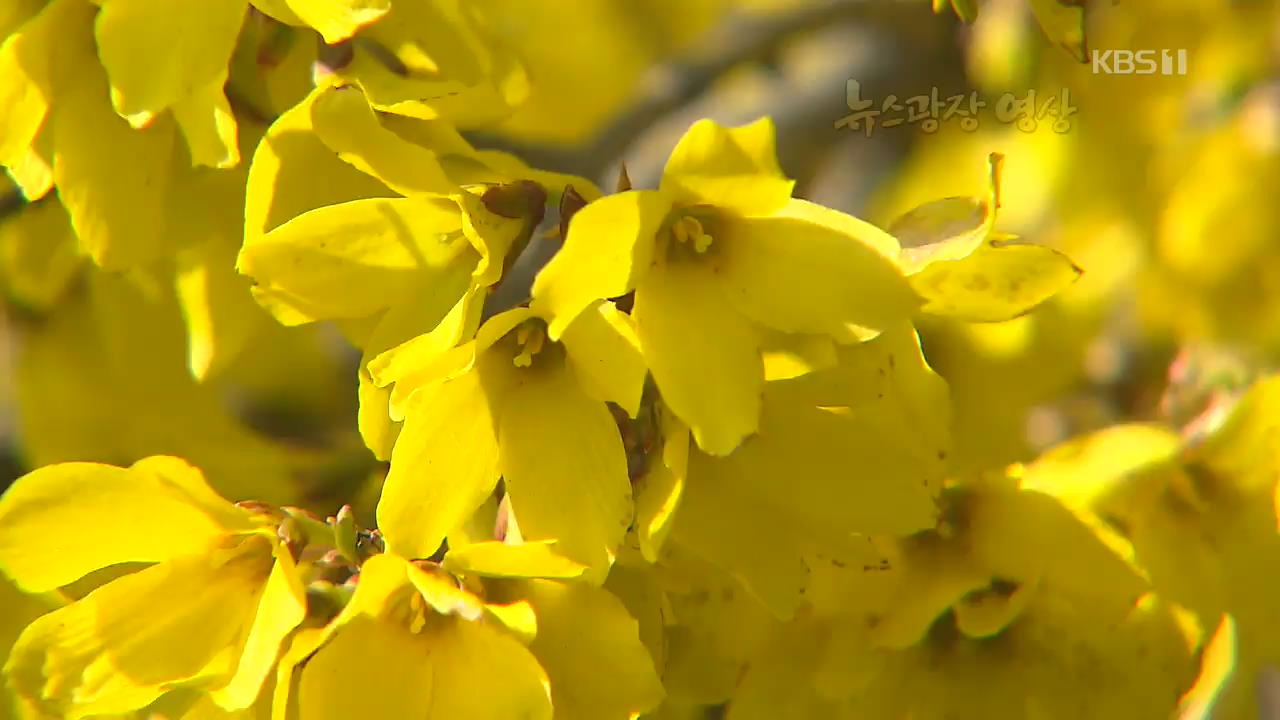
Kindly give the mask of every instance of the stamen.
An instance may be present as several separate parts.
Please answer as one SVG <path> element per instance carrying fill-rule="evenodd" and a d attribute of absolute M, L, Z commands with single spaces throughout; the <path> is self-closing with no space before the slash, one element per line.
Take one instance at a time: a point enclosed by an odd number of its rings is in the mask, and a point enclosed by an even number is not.
<path fill-rule="evenodd" d="M 679 218 L 672 226 L 673 237 L 679 242 L 692 244 L 696 252 L 703 253 L 712 245 L 713 238 L 706 233 L 701 223 L 696 217 L 686 215 Z"/>
<path fill-rule="evenodd" d="M 532 358 L 540 352 L 545 342 L 545 333 L 540 325 L 526 323 L 518 328 L 516 336 L 517 344 L 521 346 L 521 351 L 513 360 L 515 367 L 530 367 L 532 363 Z"/>
<path fill-rule="evenodd" d="M 411 633 L 415 634 L 420 633 L 426 624 L 426 609 L 424 599 L 416 592 L 410 597 L 410 608 L 409 629 Z"/>

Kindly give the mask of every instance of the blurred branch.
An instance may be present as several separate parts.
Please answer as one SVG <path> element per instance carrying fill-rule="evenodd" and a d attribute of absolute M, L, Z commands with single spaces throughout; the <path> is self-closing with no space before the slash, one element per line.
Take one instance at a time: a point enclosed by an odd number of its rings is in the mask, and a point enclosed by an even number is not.
<path fill-rule="evenodd" d="M 21 210 L 26 205 L 26 200 L 20 190 L 16 186 L 11 188 L 6 192 L 0 193 L 0 221 Z"/>
<path fill-rule="evenodd" d="M 643 134 L 656 123 L 705 94 L 721 78 L 743 63 L 767 60 L 785 44 L 801 34 L 856 19 L 890 25 L 910 14 L 929 12 L 926 5 L 889 0 L 831 0 L 790 11 L 762 16 L 733 13 L 693 47 L 700 48 L 694 55 L 658 65 L 640 90 L 635 102 L 612 121 L 583 148 L 560 148 L 529 145 L 487 133 L 471 133 L 470 138 L 476 145 L 509 151 L 537 167 L 567 172 L 591 178 L 599 177 Z"/>

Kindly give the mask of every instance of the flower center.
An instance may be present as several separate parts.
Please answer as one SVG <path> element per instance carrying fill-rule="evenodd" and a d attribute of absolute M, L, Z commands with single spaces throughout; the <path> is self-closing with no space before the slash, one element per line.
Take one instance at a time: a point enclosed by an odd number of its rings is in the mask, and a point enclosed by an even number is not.
<path fill-rule="evenodd" d="M 516 342 L 520 352 L 514 357 L 513 362 L 516 367 L 528 367 L 532 365 L 533 357 L 541 352 L 546 341 L 545 328 L 541 323 L 525 323 L 518 328 L 516 334 Z"/>
<path fill-rule="evenodd" d="M 701 254 L 706 252 L 712 245 L 713 239 L 705 230 L 699 219 L 691 215 L 683 215 L 672 224 L 672 235 L 677 242 L 692 246 L 697 253 Z"/>

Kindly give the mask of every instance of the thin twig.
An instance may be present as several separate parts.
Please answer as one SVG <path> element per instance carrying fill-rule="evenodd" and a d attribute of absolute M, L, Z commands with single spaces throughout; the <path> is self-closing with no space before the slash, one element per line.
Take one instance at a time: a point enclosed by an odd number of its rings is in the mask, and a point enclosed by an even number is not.
<path fill-rule="evenodd" d="M 700 51 L 693 57 L 682 58 L 658 66 L 641 89 L 635 102 L 612 121 L 585 147 L 570 149 L 529 145 L 487 133 L 470 133 L 471 138 L 476 145 L 510 151 L 536 166 L 596 178 L 616 162 L 631 144 L 657 122 L 701 96 L 730 71 L 748 62 L 766 60 L 797 35 L 856 18 L 870 19 L 870 14 L 901 7 L 919 13 L 916 5 L 884 0 L 833 0 L 829 2 L 764 17 L 733 14 L 711 31 L 706 38 L 696 44 Z"/>

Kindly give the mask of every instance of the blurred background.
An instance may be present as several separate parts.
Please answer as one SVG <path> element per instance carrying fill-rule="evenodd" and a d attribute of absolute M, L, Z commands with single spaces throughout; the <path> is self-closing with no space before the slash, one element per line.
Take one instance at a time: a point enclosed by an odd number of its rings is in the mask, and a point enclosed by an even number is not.
<path fill-rule="evenodd" d="M 773 116 L 783 170 L 798 180 L 797 195 L 887 226 L 906 210 L 940 197 L 985 195 L 990 152 L 1005 155 L 998 230 L 1063 251 L 1086 272 L 1076 285 L 1030 315 L 990 326 L 931 320 L 920 327 L 927 357 L 953 385 L 957 473 L 998 468 L 1079 433 L 1124 420 L 1159 420 L 1194 429 L 1193 420 L 1275 364 L 1280 338 L 1280 6 L 1255 0 L 987 1 L 935 7 L 923 0 L 579 0 L 571 3 L 477 0 L 494 33 L 518 51 L 533 82 L 530 100 L 501 125 L 466 132 L 477 146 L 511 150 L 536 167 L 580 174 L 610 191 L 624 162 L 635 187 L 655 187 L 668 152 L 690 123 L 706 116 L 728 125 Z M 128 462 L 158 452 L 183 454 L 210 471 L 225 492 L 298 503 L 326 514 L 351 501 L 368 521 L 382 471 L 355 433 L 357 357 L 333 326 L 277 327 L 264 317 L 229 358 L 193 374 L 193 328 L 219 319 L 194 317 L 187 306 L 162 300 L 202 282 L 178 269 L 178 283 L 149 292 L 101 272 L 88 277 L 78 258 L 54 237 L 69 231 L 56 201 L 25 205 L 14 188 L 0 192 L 0 487 L 34 466 L 65 460 Z M 294 42 L 279 65 L 307 78 L 319 55 L 313 42 Z M 234 262 L 236 217 L 230 219 L 224 266 Z M 1155 74 L 1125 73 L 1142 58 L 1154 58 Z M 264 487 L 257 477 L 289 476 L 288 487 Z M 246 163 L 256 136 L 244 131 Z"/>

